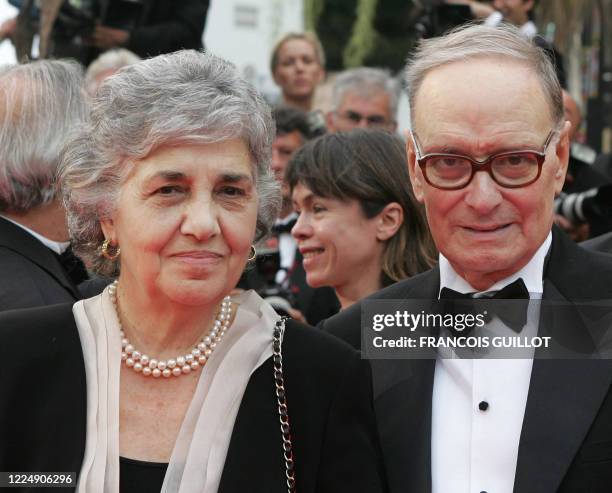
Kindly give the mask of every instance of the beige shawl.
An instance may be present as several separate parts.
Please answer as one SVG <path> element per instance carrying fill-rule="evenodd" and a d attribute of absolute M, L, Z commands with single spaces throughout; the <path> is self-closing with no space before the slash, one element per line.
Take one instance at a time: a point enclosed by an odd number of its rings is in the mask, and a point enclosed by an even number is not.
<path fill-rule="evenodd" d="M 218 488 L 235 420 L 243 395 L 251 374 L 272 355 L 273 327 L 279 316 L 253 290 L 236 297 L 232 300 L 239 305 L 234 322 L 202 371 L 191 403 L 187 411 L 173 450 L 161 493 L 215 493 Z M 116 493 L 119 489 L 119 391 L 121 342 L 119 332 L 119 322 L 107 288 L 101 295 L 76 303 L 73 309 L 83 350 L 86 372 L 87 398 L 87 428 L 85 454 L 76 493 Z"/>

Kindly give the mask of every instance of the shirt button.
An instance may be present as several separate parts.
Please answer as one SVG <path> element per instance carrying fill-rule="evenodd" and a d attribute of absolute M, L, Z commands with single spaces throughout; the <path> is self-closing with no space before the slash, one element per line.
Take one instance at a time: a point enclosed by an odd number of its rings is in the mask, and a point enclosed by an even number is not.
<path fill-rule="evenodd" d="M 485 411 L 488 409 L 489 405 L 489 403 L 485 401 L 481 401 L 478 406 L 481 411 Z M 487 493 L 485 492 L 480 492 L 483 493 Z"/>

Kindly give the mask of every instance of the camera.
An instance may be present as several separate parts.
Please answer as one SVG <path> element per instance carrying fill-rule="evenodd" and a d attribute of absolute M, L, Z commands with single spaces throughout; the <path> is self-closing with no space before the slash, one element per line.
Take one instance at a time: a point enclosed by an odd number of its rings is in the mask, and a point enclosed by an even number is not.
<path fill-rule="evenodd" d="M 54 35 L 64 39 L 71 39 L 77 37 L 85 38 L 91 35 L 94 29 L 96 20 L 92 12 L 87 11 L 86 9 L 74 7 L 70 2 L 64 2 L 61 7 L 54 26 Z"/>
<path fill-rule="evenodd" d="M 569 194 L 562 193 L 554 202 L 554 212 L 564 217 L 573 224 L 588 223 L 599 220 L 609 220 L 612 216 L 612 184 L 608 184 L 581 192 Z"/>

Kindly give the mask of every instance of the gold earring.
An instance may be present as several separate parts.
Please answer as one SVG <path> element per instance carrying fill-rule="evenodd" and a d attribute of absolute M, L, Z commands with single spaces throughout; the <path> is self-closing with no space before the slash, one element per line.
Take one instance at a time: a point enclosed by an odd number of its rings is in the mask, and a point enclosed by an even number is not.
<path fill-rule="evenodd" d="M 254 246 L 255 245 L 251 245 L 252 255 L 248 258 L 248 262 L 255 260 L 256 256 L 257 256 L 257 252 Z"/>
<path fill-rule="evenodd" d="M 101 248 L 101 252 L 102 256 L 111 261 L 115 261 L 119 256 L 120 254 L 120 249 L 121 248 L 117 247 L 115 252 L 110 254 L 109 250 L 109 246 L 111 246 L 110 241 L 109 239 L 105 239 L 103 243 Z"/>

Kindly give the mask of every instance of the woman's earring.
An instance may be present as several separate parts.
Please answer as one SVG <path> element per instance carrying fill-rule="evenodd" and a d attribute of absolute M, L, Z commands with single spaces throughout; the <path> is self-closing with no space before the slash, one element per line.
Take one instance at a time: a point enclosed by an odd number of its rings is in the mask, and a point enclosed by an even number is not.
<path fill-rule="evenodd" d="M 109 251 L 109 247 L 111 246 L 110 241 L 109 239 L 105 239 L 102 245 L 101 250 L 101 255 L 105 258 L 111 261 L 115 261 L 119 256 L 121 251 L 119 247 L 117 247 L 114 253 L 113 253 Z"/>
<path fill-rule="evenodd" d="M 248 259 L 249 262 L 255 260 L 257 253 L 255 247 L 252 245 L 250 246 L 252 253 L 250 257 Z"/>

